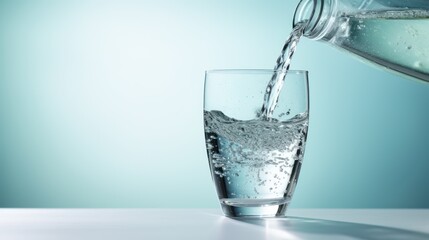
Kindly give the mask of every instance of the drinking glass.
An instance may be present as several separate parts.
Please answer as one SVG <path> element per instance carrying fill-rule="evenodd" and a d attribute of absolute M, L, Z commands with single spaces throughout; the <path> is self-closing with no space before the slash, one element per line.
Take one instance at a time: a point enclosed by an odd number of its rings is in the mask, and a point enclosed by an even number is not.
<path fill-rule="evenodd" d="M 280 92 L 277 104 L 270 116 L 261 115 L 261 111 L 267 87 L 275 71 L 271 70 L 206 70 L 204 90 L 204 126 L 207 154 L 212 177 L 223 212 L 227 217 L 263 217 L 284 216 L 296 186 L 303 158 L 307 134 L 309 110 L 308 77 L 307 71 L 287 70 L 283 86 Z"/>

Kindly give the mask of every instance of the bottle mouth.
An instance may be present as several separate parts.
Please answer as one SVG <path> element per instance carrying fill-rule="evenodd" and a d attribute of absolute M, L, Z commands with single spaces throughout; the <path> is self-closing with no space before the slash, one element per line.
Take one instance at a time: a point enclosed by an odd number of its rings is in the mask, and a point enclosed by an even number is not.
<path fill-rule="evenodd" d="M 309 38 L 314 39 L 318 39 L 323 37 L 327 32 L 333 23 L 331 18 L 334 11 L 337 5 L 337 0 L 301 0 L 298 5 L 295 11 L 293 21 L 293 25 L 294 27 L 299 24 L 304 24 L 304 28 L 303 35 Z"/>
<path fill-rule="evenodd" d="M 296 26 L 298 24 L 303 24 L 305 25 L 304 30 L 304 35 L 308 36 L 307 35 L 314 30 L 321 16 L 321 11 L 323 4 L 323 0 L 322 0 L 322 4 L 317 4 L 317 0 L 301 0 L 298 5 L 295 11 L 293 19 L 293 26 Z"/>

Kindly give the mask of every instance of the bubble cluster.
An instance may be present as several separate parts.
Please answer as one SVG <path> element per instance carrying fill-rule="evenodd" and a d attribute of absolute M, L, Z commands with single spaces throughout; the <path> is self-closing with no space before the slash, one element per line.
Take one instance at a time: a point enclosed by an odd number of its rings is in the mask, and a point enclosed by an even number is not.
<path fill-rule="evenodd" d="M 223 185 L 231 192 L 234 192 L 235 196 L 245 198 L 257 198 L 260 196 L 282 197 L 286 191 L 293 168 L 296 164 L 302 160 L 306 138 L 308 123 L 308 118 L 307 114 L 302 114 L 298 115 L 286 122 L 282 122 L 274 120 L 266 121 L 259 119 L 244 121 L 235 120 L 226 116 L 220 111 L 205 112 L 206 144 L 212 170 L 214 174 L 214 180 Z"/>
<path fill-rule="evenodd" d="M 354 17 L 362 19 L 372 19 L 376 18 L 393 19 L 399 19 L 397 18 L 404 19 L 426 18 L 428 18 L 429 16 L 429 12 L 426 10 L 413 9 L 405 10 L 401 10 L 394 10 L 379 12 L 381 11 L 372 11 L 362 12 L 358 14 L 355 14 Z"/>

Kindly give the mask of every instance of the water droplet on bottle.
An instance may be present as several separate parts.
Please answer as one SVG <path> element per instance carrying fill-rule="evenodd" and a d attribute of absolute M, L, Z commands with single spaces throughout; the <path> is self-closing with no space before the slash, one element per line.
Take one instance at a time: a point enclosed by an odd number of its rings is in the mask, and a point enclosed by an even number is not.
<path fill-rule="evenodd" d="M 423 65 L 421 61 L 417 61 L 414 63 L 414 67 L 419 68 L 423 67 Z"/>

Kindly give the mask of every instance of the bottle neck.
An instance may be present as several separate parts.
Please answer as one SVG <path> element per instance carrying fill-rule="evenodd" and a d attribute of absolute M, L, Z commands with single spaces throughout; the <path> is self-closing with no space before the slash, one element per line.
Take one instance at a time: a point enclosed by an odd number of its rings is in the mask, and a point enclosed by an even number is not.
<path fill-rule="evenodd" d="M 311 39 L 317 40 L 325 37 L 331 30 L 335 24 L 335 13 L 337 10 L 337 0 L 301 0 L 296 9 L 293 21 L 293 25 L 294 27 L 299 24 L 305 24 L 303 35 Z"/>

